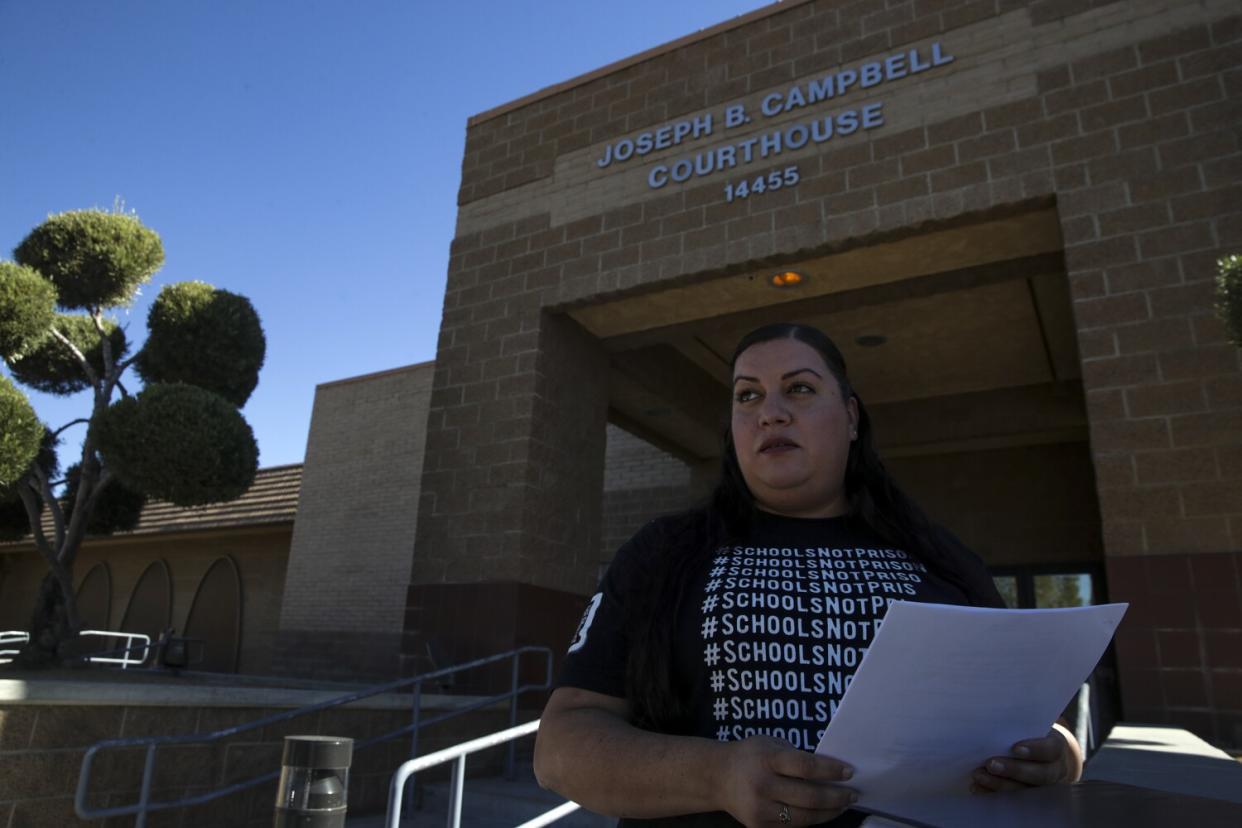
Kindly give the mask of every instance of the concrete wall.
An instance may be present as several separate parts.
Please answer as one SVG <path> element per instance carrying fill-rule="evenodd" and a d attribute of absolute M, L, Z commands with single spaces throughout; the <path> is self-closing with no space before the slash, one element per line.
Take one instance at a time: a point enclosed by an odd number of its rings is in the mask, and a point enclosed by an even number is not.
<path fill-rule="evenodd" d="M 11 681 L 0 682 L 0 820 L 7 828 L 60 828 L 96 825 L 134 825 L 134 816 L 84 822 L 74 814 L 73 801 L 85 750 L 94 743 L 107 739 L 204 733 L 242 725 L 299 706 L 326 700 L 331 694 L 283 689 L 201 687 L 189 688 L 110 684 L 103 686 L 73 682 L 58 702 L 31 700 L 12 702 Z M 156 800 L 178 799 L 279 770 L 284 735 L 322 734 L 362 739 L 392 731 L 411 722 L 407 697 L 383 697 L 356 705 L 322 712 L 237 734 L 208 745 L 171 746 L 158 749 L 152 797 Z M 200 806 L 154 813 L 147 822 L 153 828 L 268 828 L 272 825 L 276 788 L 275 781 Z M 356 753 L 350 773 L 349 814 L 384 813 L 392 773 L 408 757 L 409 737 L 401 737 Z M 95 762 L 88 804 L 95 808 L 131 805 L 138 801 L 143 750 L 114 750 L 101 752 Z M 419 742 L 422 754 L 505 728 L 508 723 L 508 711 L 488 709 L 426 728 Z M 503 748 L 472 756 L 471 771 L 496 771 L 503 760 Z M 444 711 L 442 699 L 425 700 L 425 716 Z M 444 768 L 423 774 L 424 779 L 445 779 Z"/>
<path fill-rule="evenodd" d="M 567 334 L 566 311 L 604 300 L 693 282 L 763 262 L 812 255 L 1039 204 L 1056 204 L 1073 307 L 1104 548 L 1115 599 L 1149 600 L 1134 584 L 1156 586 L 1150 562 L 1179 555 L 1188 580 L 1206 555 L 1223 571 L 1242 545 L 1242 364 L 1211 309 L 1214 258 L 1242 247 L 1239 207 L 1239 17 L 1229 0 L 1096 2 L 1081 0 L 875 3 L 793 2 L 475 119 L 469 128 L 432 399 L 416 542 L 435 556 L 414 559 L 405 652 L 415 656 L 435 629 L 416 609 L 430 587 L 502 578 L 579 595 L 590 589 L 596 567 L 580 554 L 599 533 L 598 488 L 606 383 L 591 336 Z M 594 161 L 612 140 L 679 119 L 697 117 L 740 100 L 754 113 L 763 95 L 893 51 L 926 46 L 938 39 L 956 60 L 932 76 L 850 93 L 825 110 L 884 99 L 885 127 L 783 154 L 748 171 L 799 164 L 799 186 L 726 203 L 721 179 L 648 189 L 646 170 L 686 154 L 684 147 L 653 153 L 617 174 L 601 174 Z M 1188 670 L 1204 681 L 1236 681 L 1238 666 L 1220 653 L 1242 651 L 1242 619 L 1154 618 L 1133 612 L 1118 643 L 1123 674 L 1137 664 L 1179 681 Z M 1190 726 L 1209 739 L 1242 745 L 1242 697 L 1211 695 L 1201 709 L 1149 705 L 1136 681 L 1124 681 L 1128 713 Z M 1173 635 L 1200 657 L 1193 667 L 1164 659 L 1159 643 Z M 729 142 L 805 117 L 796 111 L 729 132 Z M 1236 578 L 1219 582 L 1231 606 L 1242 598 Z"/>
<path fill-rule="evenodd" d="M 395 675 L 407 586 L 410 575 L 430 385 L 434 366 L 426 363 L 325 384 L 317 387 L 281 611 L 277 669 L 291 675 L 380 679 Z"/>
<path fill-rule="evenodd" d="M 991 566 L 1037 565 L 1102 562 L 1103 555 L 1089 449 L 1084 442 L 1038 446 L 1029 446 L 945 455 L 895 458 L 886 463 L 900 483 L 936 521 L 947 527 Z"/>

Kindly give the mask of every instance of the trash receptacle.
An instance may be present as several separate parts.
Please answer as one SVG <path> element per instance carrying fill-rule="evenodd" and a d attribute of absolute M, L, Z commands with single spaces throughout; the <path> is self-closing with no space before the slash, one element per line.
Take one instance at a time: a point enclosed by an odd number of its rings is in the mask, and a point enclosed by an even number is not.
<path fill-rule="evenodd" d="M 344 737 L 306 735 L 285 737 L 282 760 L 282 769 L 276 802 L 274 828 L 344 828 L 347 808 L 349 770 L 352 758 L 353 739 Z"/>

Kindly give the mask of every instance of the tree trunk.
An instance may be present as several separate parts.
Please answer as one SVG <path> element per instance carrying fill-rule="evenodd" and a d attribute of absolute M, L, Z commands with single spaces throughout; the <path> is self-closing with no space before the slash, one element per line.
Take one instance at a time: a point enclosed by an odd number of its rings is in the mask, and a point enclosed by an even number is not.
<path fill-rule="evenodd" d="M 76 599 L 72 587 L 72 576 L 68 568 L 61 565 L 53 565 L 40 584 L 30 623 L 30 640 L 17 660 L 22 666 L 37 667 L 55 666 L 78 653 L 80 622 L 77 616 Z"/>

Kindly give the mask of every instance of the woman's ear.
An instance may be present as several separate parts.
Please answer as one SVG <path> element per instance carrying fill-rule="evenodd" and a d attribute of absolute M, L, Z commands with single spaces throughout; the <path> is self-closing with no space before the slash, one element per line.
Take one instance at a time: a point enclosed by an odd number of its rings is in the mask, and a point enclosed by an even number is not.
<path fill-rule="evenodd" d="M 849 419 L 849 435 L 851 441 L 856 440 L 858 436 L 858 429 L 859 417 L 858 402 L 856 397 L 851 395 L 846 405 Z"/>

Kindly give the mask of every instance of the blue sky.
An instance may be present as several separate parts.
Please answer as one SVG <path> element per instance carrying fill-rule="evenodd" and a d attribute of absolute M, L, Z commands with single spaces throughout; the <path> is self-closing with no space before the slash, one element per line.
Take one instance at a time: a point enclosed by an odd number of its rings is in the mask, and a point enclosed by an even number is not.
<path fill-rule="evenodd" d="M 578 0 L 447 2 L 381 0 L 324 2 L 189 0 L 0 0 L 0 102 L 0 258 L 50 213 L 90 207 L 111 208 L 118 197 L 163 238 L 167 262 L 131 310 L 118 312 L 133 342 L 142 342 L 148 304 L 166 283 L 196 278 L 250 297 L 263 320 L 269 346 L 259 385 L 244 411 L 259 440 L 262 466 L 302 461 L 315 384 L 434 358 L 468 116 L 765 5 L 762 0 L 637 0 L 609 5 Z M 53 426 L 82 415 L 89 403 L 83 394 L 66 400 L 31 394 L 37 410 Z"/>

